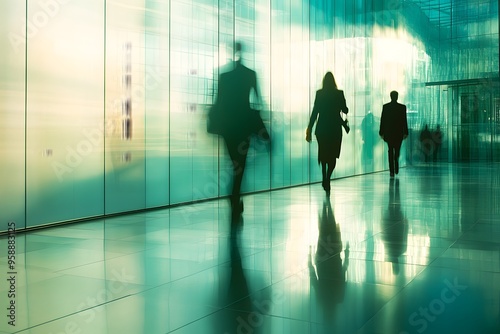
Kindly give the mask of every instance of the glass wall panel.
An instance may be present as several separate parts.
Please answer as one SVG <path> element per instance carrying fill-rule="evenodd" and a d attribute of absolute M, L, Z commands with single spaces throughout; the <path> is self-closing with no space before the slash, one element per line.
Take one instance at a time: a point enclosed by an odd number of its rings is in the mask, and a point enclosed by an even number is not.
<path fill-rule="evenodd" d="M 146 47 L 146 61 L 144 85 L 145 103 L 145 115 L 146 159 L 145 163 L 146 173 L 146 208 L 168 205 L 170 201 L 169 192 L 169 149 L 170 145 L 169 138 L 169 63 L 170 59 L 169 46 L 170 39 L 169 34 L 170 17 L 168 1 L 147 0 L 145 17 L 146 33 L 145 39 Z"/>
<path fill-rule="evenodd" d="M 250 36 L 252 36 L 249 42 L 254 51 L 253 62 L 254 69 L 257 75 L 260 102 L 253 106 L 260 111 L 261 116 L 272 136 L 272 121 L 273 113 L 270 107 L 272 94 L 271 77 L 271 63 L 269 59 L 271 52 L 271 23 L 270 0 L 254 0 L 253 5 L 254 9 L 252 14 L 254 23 Z M 254 164 L 253 175 L 254 188 L 256 191 L 260 190 L 271 189 L 271 157 L 274 151 L 273 145 L 257 140 L 252 143 Z M 249 188 L 243 187 L 244 190 Z"/>
<path fill-rule="evenodd" d="M 272 186 L 277 188 L 290 185 L 291 177 L 291 143 L 296 140 L 292 136 L 291 130 L 292 110 L 290 97 L 292 93 L 296 93 L 299 97 L 303 92 L 291 92 L 291 82 L 292 64 L 297 65 L 291 54 L 292 48 L 290 31 L 291 29 L 291 1 L 286 0 L 284 1 L 271 1 L 271 80 L 272 84 L 271 99 L 271 108 L 273 115 L 272 133 L 273 137 L 273 153 L 271 158 L 272 176 Z M 299 65 L 298 71 L 302 70 Z"/>
<path fill-rule="evenodd" d="M 206 129 L 205 107 L 212 103 L 214 70 L 217 65 L 217 10 L 216 3 L 212 0 L 195 0 L 191 1 L 171 1 L 170 54 L 170 196 L 171 203 L 176 203 L 216 197 L 218 193 L 217 180 L 218 151 L 215 139 L 207 134 Z"/>
<path fill-rule="evenodd" d="M 103 167 L 103 87 L 104 19 L 103 2 L 99 0 L 81 0 L 66 2 L 29 2 L 27 13 L 29 37 L 27 41 L 27 91 L 26 102 L 27 136 L 26 162 L 27 178 L 27 226 L 32 226 L 103 214 L 104 198 Z"/>
<path fill-rule="evenodd" d="M 105 154 L 105 187 L 106 213 L 111 213 L 141 209 L 145 208 L 146 193 L 145 186 L 145 101 L 147 95 L 146 86 L 146 77 L 147 73 L 145 53 L 145 0 L 126 0 L 118 2 L 108 1 L 106 7 L 106 15 L 105 104 L 105 129 L 106 133 Z"/>
<path fill-rule="evenodd" d="M 309 36 L 309 10 L 307 2 L 301 2 L 291 1 L 290 6 L 290 59 L 290 92 L 288 105 L 290 106 L 290 175 L 291 173 L 290 185 L 295 185 L 309 182 L 309 144 L 305 140 L 305 130 L 308 124 L 311 101 L 309 99 L 309 61 L 310 57 Z"/>
<path fill-rule="evenodd" d="M 17 0 L 8 0 L 0 2 L 0 31 L 5 38 L 0 38 L 0 71 L 1 75 L 0 80 L 0 153 L 2 157 L 0 165 L 0 231 L 8 230 L 8 222 L 14 222 L 18 229 L 25 228 L 25 66 L 26 34 L 25 27 L 20 23 L 26 16 L 26 4 Z"/>

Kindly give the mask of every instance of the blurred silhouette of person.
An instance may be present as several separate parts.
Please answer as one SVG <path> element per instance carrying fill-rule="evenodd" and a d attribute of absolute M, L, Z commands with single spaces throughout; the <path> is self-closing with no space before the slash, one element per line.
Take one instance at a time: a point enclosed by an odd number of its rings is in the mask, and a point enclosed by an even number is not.
<path fill-rule="evenodd" d="M 332 72 L 327 72 L 323 78 L 322 89 L 318 90 L 316 94 L 313 108 L 308 126 L 306 130 L 306 140 L 311 143 L 311 135 L 313 126 L 317 120 L 315 133 L 318 143 L 318 163 L 321 164 L 322 172 L 322 185 L 327 195 L 330 195 L 330 182 L 331 176 L 336 165 L 336 159 L 340 156 L 342 137 L 342 126 L 348 131 L 348 122 L 341 117 L 341 112 L 347 115 L 348 111 L 345 98 L 343 91 L 338 89 Z"/>
<path fill-rule="evenodd" d="M 250 136 L 262 130 L 258 126 L 263 124 L 258 112 L 251 108 L 250 101 L 250 95 L 252 91 L 258 100 L 260 100 L 260 95 L 258 90 L 256 73 L 242 64 L 241 60 L 242 44 L 236 41 L 235 46 L 235 60 L 232 67 L 229 71 L 222 73 L 219 78 L 217 97 L 215 105 L 219 115 L 219 134 L 224 138 L 229 155 L 233 165 L 233 179 L 232 190 L 230 198 L 232 216 L 235 220 L 244 210 L 240 194 L 243 177 L 246 165 L 247 156 L 250 143 Z M 267 131 L 265 131 L 264 139 L 269 139 Z"/>
<path fill-rule="evenodd" d="M 349 244 L 347 243 L 344 252 L 344 262 L 341 258 L 342 247 L 341 234 L 339 227 L 335 219 L 330 199 L 324 199 L 322 211 L 318 216 L 318 225 L 319 233 L 316 252 L 313 259 L 312 249 L 310 252 L 308 263 L 311 285 L 315 291 L 319 305 L 323 310 L 323 320 L 328 321 L 334 313 L 336 305 L 342 303 L 344 299 L 346 286 L 346 273 L 349 263 Z"/>
<path fill-rule="evenodd" d="M 433 155 L 433 162 L 436 162 L 439 154 L 443 139 L 443 135 L 441 131 L 440 125 L 438 124 L 436 128 L 433 132 L 432 135 L 432 139 L 434 144 Z"/>
<path fill-rule="evenodd" d="M 434 143 L 432 139 L 432 135 L 429 129 L 427 124 L 425 124 L 424 128 L 421 132 L 420 137 L 421 147 L 423 151 L 424 155 L 425 162 L 429 162 L 429 160 L 430 156 L 433 151 L 433 149 Z"/>
<path fill-rule="evenodd" d="M 376 134 L 375 123 L 373 113 L 368 112 L 363 119 L 361 126 L 361 132 L 363 145 L 362 148 L 362 160 L 364 163 L 364 165 L 373 163 L 373 155 L 375 132 Z"/>
<path fill-rule="evenodd" d="M 406 106 L 397 102 L 399 93 L 393 90 L 390 94 L 391 102 L 387 103 L 383 105 L 379 134 L 388 146 L 388 155 L 390 175 L 392 177 L 399 172 L 399 158 L 402 142 L 408 135 L 408 130 L 406 110 Z"/>
<path fill-rule="evenodd" d="M 408 228 L 408 222 L 402 210 L 400 197 L 399 180 L 397 179 L 391 179 L 389 187 L 389 199 L 388 206 L 382 217 L 383 217 L 382 228 L 383 226 L 382 238 L 385 244 L 386 255 L 392 263 L 393 273 L 397 275 L 399 272 L 399 257 L 405 253 L 407 248 Z"/>

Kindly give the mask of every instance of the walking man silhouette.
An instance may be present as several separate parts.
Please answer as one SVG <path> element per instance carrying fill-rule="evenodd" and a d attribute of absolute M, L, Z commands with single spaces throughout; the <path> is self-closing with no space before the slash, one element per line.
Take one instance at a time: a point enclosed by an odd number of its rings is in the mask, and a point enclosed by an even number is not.
<path fill-rule="evenodd" d="M 393 178 L 399 171 L 399 155 L 403 139 L 407 138 L 408 134 L 408 129 L 406 111 L 407 109 L 405 105 L 397 102 L 398 98 L 398 92 L 393 90 L 390 94 L 391 102 L 387 103 L 383 105 L 379 134 L 388 146 L 388 155 L 390 175 Z"/>

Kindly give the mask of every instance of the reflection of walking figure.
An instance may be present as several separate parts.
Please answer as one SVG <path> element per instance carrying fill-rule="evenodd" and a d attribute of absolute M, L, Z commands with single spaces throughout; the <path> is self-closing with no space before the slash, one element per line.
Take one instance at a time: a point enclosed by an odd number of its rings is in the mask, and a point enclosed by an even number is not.
<path fill-rule="evenodd" d="M 443 136 L 440 127 L 440 125 L 437 125 L 437 127 L 435 131 L 434 131 L 432 135 L 432 139 L 434 143 L 433 157 L 433 161 L 436 162 L 438 158 L 438 156 L 441 146 L 443 140 Z"/>
<path fill-rule="evenodd" d="M 394 275 L 399 273 L 399 257 L 405 253 L 407 248 L 408 228 L 408 224 L 401 207 L 399 184 L 399 180 L 390 179 L 389 196 L 389 201 L 387 209 L 383 216 L 383 220 L 382 225 L 384 229 L 382 234 L 382 238 L 385 244 L 386 253 L 390 262 L 392 262 L 393 271 Z"/>
<path fill-rule="evenodd" d="M 229 155 L 233 164 L 233 181 L 231 197 L 232 218 L 237 218 L 243 211 L 243 203 L 240 198 L 241 185 L 244 173 L 250 141 L 250 135 L 255 132 L 255 115 L 251 114 L 256 112 L 250 107 L 250 93 L 253 90 L 257 98 L 260 98 L 258 91 L 257 84 L 256 73 L 241 63 L 241 55 L 242 47 L 240 43 L 235 43 L 235 60 L 233 69 L 220 75 L 216 105 L 221 115 L 220 120 L 221 134 L 225 141 Z"/>
<path fill-rule="evenodd" d="M 408 135 L 408 129 L 406 111 L 406 106 L 397 102 L 399 92 L 395 91 L 390 92 L 391 102 L 384 104 L 382 112 L 379 134 L 388 145 L 388 155 L 390 175 L 392 177 L 399 172 L 399 155 L 402 142 Z"/>
<path fill-rule="evenodd" d="M 323 79 L 323 87 L 319 90 L 316 93 L 313 109 L 310 118 L 309 124 L 306 131 L 306 140 L 310 143 L 312 128 L 317 119 L 317 123 L 315 133 L 318 143 L 318 163 L 320 163 L 322 168 L 322 185 L 327 194 L 330 195 L 330 182 L 331 176 L 336 165 L 336 160 L 340 155 L 342 136 L 342 125 L 348 130 L 347 119 L 345 122 L 340 113 L 348 114 L 345 97 L 343 91 L 338 89 L 332 72 L 327 72 Z"/>
<path fill-rule="evenodd" d="M 420 135 L 420 140 L 422 149 L 424 154 L 425 162 L 428 162 L 431 154 L 432 151 L 433 153 L 434 143 L 432 139 L 432 135 L 429 129 L 428 130 L 428 125 L 426 124 Z"/>
<path fill-rule="evenodd" d="M 345 293 L 346 283 L 346 273 L 349 263 L 349 244 L 347 243 L 344 252 L 344 261 L 341 260 L 342 245 L 340 229 L 335 219 L 331 204 L 329 199 L 324 201 L 322 211 L 318 218 L 318 224 L 319 234 L 316 253 L 315 253 L 314 264 L 310 253 L 308 264 L 309 268 L 311 285 L 315 289 L 318 300 L 323 309 L 325 319 L 329 319 L 333 315 L 333 311 L 336 305 L 343 302 Z"/>

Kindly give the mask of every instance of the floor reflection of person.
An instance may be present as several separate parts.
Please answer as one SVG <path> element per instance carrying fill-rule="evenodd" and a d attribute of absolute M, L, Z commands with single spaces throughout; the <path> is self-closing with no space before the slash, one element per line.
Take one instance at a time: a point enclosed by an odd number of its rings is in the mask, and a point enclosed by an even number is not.
<path fill-rule="evenodd" d="M 314 104 L 306 132 L 306 141 L 311 142 L 311 135 L 313 126 L 317 121 L 315 133 L 318 143 L 318 161 L 321 165 L 322 171 L 322 185 L 327 195 L 330 195 L 330 182 L 331 176 L 336 165 L 336 160 L 340 155 L 342 139 L 342 127 L 347 125 L 347 121 L 343 119 L 341 113 L 347 115 L 348 111 L 344 92 L 338 88 L 333 75 L 331 72 L 327 72 L 323 79 L 322 89 L 318 90 L 316 93 Z"/>
<path fill-rule="evenodd" d="M 399 183 L 399 179 L 391 179 L 389 187 L 389 199 L 388 206 L 383 215 L 382 225 L 383 229 L 382 236 L 387 256 L 389 261 L 392 262 L 393 273 L 397 275 L 400 269 L 399 258 L 405 253 L 407 248 L 408 228 L 408 222 L 402 210 L 400 195 Z"/>
<path fill-rule="evenodd" d="M 249 295 L 249 290 L 247 281 L 245 276 L 241 258 L 241 247 L 240 243 L 241 233 L 241 227 L 231 223 L 231 233 L 229 239 L 229 250 L 231 270 L 228 293 L 228 300 L 230 303 Z"/>
<path fill-rule="evenodd" d="M 236 224 L 232 223 L 230 226 L 230 233 L 228 239 L 229 249 L 229 268 L 223 265 L 219 271 L 221 280 L 219 287 L 224 292 L 219 295 L 223 298 L 219 301 L 224 308 L 237 302 L 239 307 L 246 312 L 238 312 L 225 309 L 218 314 L 221 316 L 213 316 L 215 322 L 211 333 L 252 333 L 256 334 L 261 332 L 260 326 L 255 326 L 254 320 L 250 315 L 259 314 L 257 315 L 262 316 L 252 303 L 250 296 L 249 282 L 245 274 L 245 270 L 243 266 L 241 252 L 242 248 L 241 241 L 241 234 L 244 226 L 240 223 Z M 228 275 L 223 275 L 224 271 Z"/>
<path fill-rule="evenodd" d="M 319 234 L 316 251 L 313 258 L 312 249 L 310 255 L 308 264 L 309 268 L 311 285 L 314 289 L 318 306 L 323 309 L 323 318 L 321 321 L 327 324 L 331 319 L 337 304 L 343 303 L 346 286 L 346 273 L 349 262 L 349 244 L 347 244 L 344 253 L 344 260 L 341 259 L 342 245 L 340 228 L 335 219 L 333 210 L 329 199 L 326 199 L 323 204 L 323 208 L 318 218 L 318 224 Z"/>

